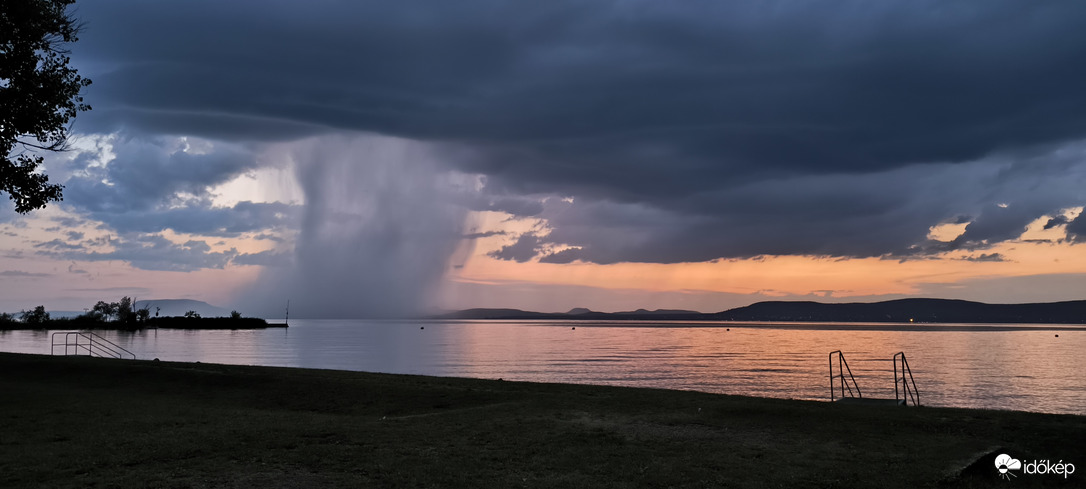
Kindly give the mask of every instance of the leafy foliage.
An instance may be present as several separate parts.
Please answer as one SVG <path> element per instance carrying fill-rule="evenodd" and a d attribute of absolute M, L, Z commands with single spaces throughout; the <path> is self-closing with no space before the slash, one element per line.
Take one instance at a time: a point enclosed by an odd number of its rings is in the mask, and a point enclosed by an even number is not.
<path fill-rule="evenodd" d="M 126 324 L 134 322 L 136 317 L 133 311 L 132 298 L 125 296 L 116 304 L 117 318 L 119 322 Z"/>
<path fill-rule="evenodd" d="M 108 303 L 104 301 L 98 301 L 93 307 L 91 311 L 92 316 L 96 319 L 103 320 L 111 320 L 116 314 L 118 307 L 118 303 Z"/>
<path fill-rule="evenodd" d="M 145 307 L 135 311 L 135 317 L 137 322 L 141 323 L 145 323 L 149 320 L 150 316 L 150 312 L 149 308 Z"/>
<path fill-rule="evenodd" d="M 0 5 L 0 192 L 6 192 L 14 202 L 16 212 L 23 213 L 44 207 L 47 202 L 62 200 L 62 185 L 48 183 L 48 176 L 37 170 L 44 160 L 42 156 L 34 154 L 34 150 L 59 151 L 66 148 L 69 121 L 80 111 L 90 110 L 90 106 L 84 103 L 79 91 L 91 82 L 69 66 L 70 59 L 64 45 L 76 41 L 80 26 L 66 11 L 75 0 L 4 0 Z"/>
<path fill-rule="evenodd" d="M 50 318 L 50 316 L 43 305 L 40 305 L 35 307 L 32 311 L 22 311 L 19 318 L 25 323 L 39 325 L 46 323 Z"/>

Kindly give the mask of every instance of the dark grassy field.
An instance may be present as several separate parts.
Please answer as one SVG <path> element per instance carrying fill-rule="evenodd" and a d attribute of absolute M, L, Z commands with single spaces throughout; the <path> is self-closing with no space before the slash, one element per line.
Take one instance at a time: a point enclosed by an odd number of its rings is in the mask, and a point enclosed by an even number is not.
<path fill-rule="evenodd" d="M 870 407 L 717 395 L 692 392 L 374 374 L 351 372 L 0 354 L 0 487 L 503 487 L 1028 487 L 1083 486 L 1086 479 L 1086 417 L 936 408 Z M 1079 465 L 1071 477 L 1020 474 L 1010 482 L 999 479 L 991 459 L 1004 451 L 1022 460 L 1045 459 Z"/>

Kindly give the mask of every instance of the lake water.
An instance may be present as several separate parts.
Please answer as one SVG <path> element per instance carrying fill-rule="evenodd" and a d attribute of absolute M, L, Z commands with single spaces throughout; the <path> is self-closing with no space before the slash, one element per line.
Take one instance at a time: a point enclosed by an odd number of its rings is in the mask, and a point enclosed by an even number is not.
<path fill-rule="evenodd" d="M 242 331 L 149 330 L 135 333 L 99 332 L 143 359 L 316 368 L 546 382 L 598 384 L 680 389 L 753 396 L 824 400 L 829 398 L 828 352 L 841 349 L 865 397 L 894 398 L 893 354 L 905 351 L 923 405 L 1086 414 L 1086 329 L 1080 327 L 1025 325 L 974 326 L 954 325 L 881 325 L 666 323 L 536 321 L 410 321 L 292 320 L 290 328 Z M 50 332 L 0 331 L 0 351 L 49 354 Z"/>

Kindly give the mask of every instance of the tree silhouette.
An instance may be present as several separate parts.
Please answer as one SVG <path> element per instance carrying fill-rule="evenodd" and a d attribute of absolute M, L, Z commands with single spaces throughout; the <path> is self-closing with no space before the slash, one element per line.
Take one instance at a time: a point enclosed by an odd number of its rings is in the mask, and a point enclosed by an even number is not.
<path fill-rule="evenodd" d="M 118 321 L 122 323 L 127 324 L 135 321 L 136 317 L 133 308 L 133 302 L 131 298 L 124 295 L 118 303 L 110 304 L 115 306 Z"/>
<path fill-rule="evenodd" d="M 21 311 L 21 318 L 24 323 L 41 325 L 48 321 L 51 318 L 49 314 L 45 309 L 43 305 L 39 305 L 31 311 Z"/>
<path fill-rule="evenodd" d="M 38 170 L 44 158 L 35 151 L 60 151 L 66 148 L 69 121 L 80 111 L 91 109 L 84 103 L 79 90 L 92 83 L 68 65 L 70 60 L 64 45 L 76 41 L 80 26 L 68 13 L 68 8 L 76 0 L 1 0 L 0 5 L 0 192 L 6 192 L 14 203 L 16 212 L 23 213 L 44 207 L 48 202 L 62 200 L 62 185 L 48 183 L 48 176 Z"/>
<path fill-rule="evenodd" d="M 119 303 L 108 303 L 104 301 L 99 301 L 92 307 L 92 312 L 96 317 L 100 317 L 105 320 L 111 320 L 117 313 L 119 307 Z"/>

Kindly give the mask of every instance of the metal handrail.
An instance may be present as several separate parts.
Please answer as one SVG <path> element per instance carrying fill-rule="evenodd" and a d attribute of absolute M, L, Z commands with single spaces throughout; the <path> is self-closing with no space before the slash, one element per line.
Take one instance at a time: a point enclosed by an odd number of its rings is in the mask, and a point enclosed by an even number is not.
<path fill-rule="evenodd" d="M 919 396 L 912 373 L 905 356 L 904 352 L 898 352 L 893 356 L 895 383 L 895 399 L 900 402 L 907 404 L 911 394 L 914 406 L 919 406 Z M 898 375 L 898 360 L 899 356 L 901 365 L 901 376 Z M 899 395 L 899 383 L 901 387 Z M 909 384 L 912 384 L 911 391 Z M 905 377 L 908 373 L 908 378 Z"/>
<path fill-rule="evenodd" d="M 125 359 L 135 359 L 135 355 L 131 352 L 120 346 L 92 332 L 54 332 L 51 336 L 51 355 L 58 355 L 56 347 L 63 347 L 63 355 L 81 355 Z M 57 335 L 63 335 L 63 342 L 57 342 Z"/>
<path fill-rule="evenodd" d="M 841 350 L 836 350 L 829 353 L 830 384 L 831 394 L 831 401 L 835 401 L 834 378 L 840 378 L 841 387 L 840 391 L 843 399 L 845 396 L 846 389 L 850 397 L 857 397 L 862 398 L 862 394 L 846 361 Z M 833 358 L 836 353 L 838 360 L 838 374 L 834 376 L 833 369 Z M 846 380 L 843 373 L 847 370 L 851 383 L 851 387 Z M 856 391 L 854 395 L 851 388 L 855 387 Z"/>

